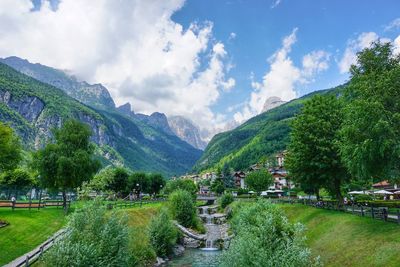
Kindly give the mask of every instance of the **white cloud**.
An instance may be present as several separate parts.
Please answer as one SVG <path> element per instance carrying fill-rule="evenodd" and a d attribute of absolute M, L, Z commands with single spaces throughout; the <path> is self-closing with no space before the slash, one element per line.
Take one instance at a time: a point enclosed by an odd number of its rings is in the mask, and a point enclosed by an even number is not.
<path fill-rule="evenodd" d="M 236 38 L 237 34 L 233 32 L 231 32 L 228 39 L 230 40 L 234 40 Z"/>
<path fill-rule="evenodd" d="M 358 52 L 366 48 L 371 47 L 372 43 L 377 42 L 385 43 L 392 42 L 394 53 L 400 53 L 400 35 L 392 41 L 390 38 L 380 37 L 377 33 L 373 32 L 364 32 L 359 35 L 356 39 L 349 39 L 348 43 L 344 53 L 341 59 L 338 63 L 338 66 L 341 73 L 347 73 L 352 65 L 357 63 L 357 52 Z"/>
<path fill-rule="evenodd" d="M 359 35 L 356 39 L 349 40 L 343 56 L 341 60 L 338 63 L 340 73 L 345 73 L 349 71 L 351 65 L 356 63 L 357 57 L 357 52 L 365 48 L 369 47 L 372 43 L 377 41 L 379 40 L 379 36 L 374 32 L 364 32 Z"/>
<path fill-rule="evenodd" d="M 305 55 L 303 58 L 302 64 L 303 68 L 303 74 L 307 77 L 311 77 L 320 72 L 328 69 L 329 65 L 328 66 L 328 62 L 330 59 L 330 54 L 322 50 L 317 50 L 319 51 L 314 51 L 309 54 Z"/>
<path fill-rule="evenodd" d="M 385 26 L 384 30 L 387 31 L 395 30 L 400 28 L 400 18 L 397 18 L 392 21 L 392 22 Z"/>
<path fill-rule="evenodd" d="M 323 50 L 313 51 L 303 57 L 302 68 L 296 67 L 289 55 L 292 47 L 296 40 L 297 27 L 295 28 L 290 35 L 286 36 L 282 42 L 282 47 L 273 54 L 268 60 L 270 68 L 263 77 L 262 82 L 256 82 L 252 73 L 250 77 L 251 81 L 251 85 L 254 90 L 251 94 L 250 99 L 245 105 L 241 111 L 234 114 L 234 119 L 238 122 L 242 122 L 262 111 L 265 101 L 269 97 L 276 96 L 285 101 L 291 100 L 297 96 L 295 89 L 296 84 L 309 83 L 316 74 L 328 68 L 329 54 Z"/>
<path fill-rule="evenodd" d="M 108 88 L 118 104 L 130 101 L 135 111 L 147 113 L 158 111 L 173 115 L 177 114 L 187 116 L 210 132 L 223 125 L 223 116 L 213 113 L 209 107 L 218 100 L 221 91 L 230 91 L 235 85 L 235 80 L 226 76 L 227 68 L 226 64 L 227 54 L 223 44 L 212 39 L 212 22 L 194 23 L 187 29 L 170 19 L 172 14 L 183 6 L 185 0 L 156 0 L 152 1 L 130 0 L 111 1 L 107 0 L 97 0 L 95 6 L 91 1 L 81 0 L 64 0 L 60 2 L 56 11 L 52 10 L 48 2 L 44 0 L 40 11 L 30 12 L 32 5 L 31 0 L 1 0 L 0 5 L 0 57 L 14 55 L 57 68 L 66 69 L 81 78 L 90 82 L 101 82 Z"/>
<path fill-rule="evenodd" d="M 400 35 L 398 36 L 397 37 L 393 42 L 394 52 L 396 54 L 400 54 Z"/>
<path fill-rule="evenodd" d="M 280 4 L 282 0 L 274 0 L 273 4 L 271 5 L 271 9 L 275 8 L 276 7 Z"/>

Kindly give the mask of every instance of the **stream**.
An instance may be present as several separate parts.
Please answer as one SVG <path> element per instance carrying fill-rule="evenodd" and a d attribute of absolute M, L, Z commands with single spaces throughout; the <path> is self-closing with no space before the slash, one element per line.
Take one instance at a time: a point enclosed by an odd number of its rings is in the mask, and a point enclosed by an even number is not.
<path fill-rule="evenodd" d="M 220 224 L 214 223 L 217 222 L 216 217 L 221 217 L 222 214 L 212 214 L 212 211 L 216 209 L 216 207 L 204 206 L 200 208 L 200 212 L 199 216 L 205 222 L 206 234 L 205 248 L 191 249 L 186 249 L 183 255 L 179 257 L 173 259 L 169 262 L 167 266 L 174 267 L 182 266 L 183 267 L 210 267 L 219 266 L 219 257 L 221 253 L 220 247 L 218 242 L 223 236 L 223 229 Z"/>

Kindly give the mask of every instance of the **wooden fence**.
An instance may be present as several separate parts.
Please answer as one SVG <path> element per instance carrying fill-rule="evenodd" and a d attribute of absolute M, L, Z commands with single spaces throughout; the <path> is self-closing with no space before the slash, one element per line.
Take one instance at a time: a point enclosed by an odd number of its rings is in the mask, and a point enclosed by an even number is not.
<path fill-rule="evenodd" d="M 40 259 L 44 252 L 48 250 L 54 243 L 57 240 L 64 237 L 65 234 L 67 234 L 67 230 L 63 229 L 61 229 L 50 238 L 39 246 L 33 250 L 29 252 L 9 263 L 4 266 L 7 267 L 14 267 L 29 266 L 36 262 L 36 261 Z"/>
<path fill-rule="evenodd" d="M 382 206 L 378 207 L 370 206 L 359 204 L 354 204 L 342 205 L 338 206 L 337 203 L 330 201 L 322 201 L 306 199 L 270 199 L 271 203 L 284 204 L 301 204 L 318 208 L 330 210 L 334 210 L 349 213 L 363 217 L 368 217 L 388 222 L 392 222 L 400 224 L 400 208 L 390 208 Z"/>
<path fill-rule="evenodd" d="M 63 207 L 63 201 L 61 200 L 55 200 L 35 201 L 18 201 L 0 200 L 0 208 L 11 208 L 12 210 L 17 209 L 23 208 L 28 209 L 36 208 L 38 209 L 48 207 Z M 69 207 L 71 203 L 68 199 L 67 204 L 68 208 Z"/>

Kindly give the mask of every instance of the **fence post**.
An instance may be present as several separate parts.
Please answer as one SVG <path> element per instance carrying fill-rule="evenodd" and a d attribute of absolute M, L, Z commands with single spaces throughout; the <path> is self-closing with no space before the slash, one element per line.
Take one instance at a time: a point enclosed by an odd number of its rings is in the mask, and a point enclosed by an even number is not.
<path fill-rule="evenodd" d="M 354 204 L 352 202 L 352 214 L 354 214 Z"/>
<path fill-rule="evenodd" d="M 25 265 L 27 267 L 29 267 L 29 256 L 26 256 Z"/>
<path fill-rule="evenodd" d="M 373 219 L 375 218 L 374 209 L 373 205 L 371 208 L 371 215 Z"/>
<path fill-rule="evenodd" d="M 41 206 L 42 193 L 42 189 L 40 189 L 39 199 L 38 210 L 40 210 Z"/>
<path fill-rule="evenodd" d="M 364 217 L 364 213 L 363 206 L 361 206 L 361 216 Z"/>
<path fill-rule="evenodd" d="M 397 221 L 399 225 L 400 223 L 400 212 L 398 208 L 397 210 Z"/>

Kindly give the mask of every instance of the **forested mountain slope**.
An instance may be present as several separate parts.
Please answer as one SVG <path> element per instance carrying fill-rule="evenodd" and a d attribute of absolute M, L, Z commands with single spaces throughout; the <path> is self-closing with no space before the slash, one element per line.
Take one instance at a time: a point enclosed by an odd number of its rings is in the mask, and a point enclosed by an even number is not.
<path fill-rule="evenodd" d="M 206 170 L 216 169 L 223 166 L 226 163 L 235 170 L 244 169 L 260 161 L 262 157 L 269 156 L 286 149 L 289 141 L 290 126 L 289 125 L 290 120 L 300 111 L 304 101 L 316 94 L 338 94 L 343 86 L 334 88 L 315 92 L 294 100 L 263 113 L 250 119 L 243 124 L 232 130 L 218 134 L 212 138 L 202 156 L 197 162 L 193 170 L 199 172 Z"/>

